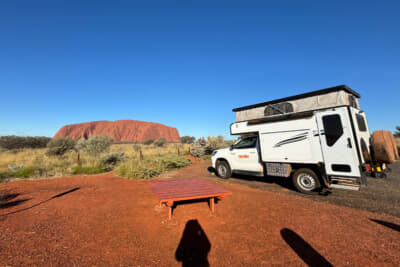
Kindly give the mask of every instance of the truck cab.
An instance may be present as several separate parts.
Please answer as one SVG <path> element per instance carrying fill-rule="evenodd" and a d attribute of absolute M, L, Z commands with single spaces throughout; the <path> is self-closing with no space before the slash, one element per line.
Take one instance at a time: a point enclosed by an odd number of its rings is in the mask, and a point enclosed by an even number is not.
<path fill-rule="evenodd" d="M 212 158 L 212 166 L 222 178 L 228 178 L 233 172 L 258 176 L 263 176 L 263 167 L 260 161 L 260 149 L 259 140 L 257 135 L 244 135 L 236 141 L 233 145 L 228 148 L 221 149 L 213 151 Z"/>

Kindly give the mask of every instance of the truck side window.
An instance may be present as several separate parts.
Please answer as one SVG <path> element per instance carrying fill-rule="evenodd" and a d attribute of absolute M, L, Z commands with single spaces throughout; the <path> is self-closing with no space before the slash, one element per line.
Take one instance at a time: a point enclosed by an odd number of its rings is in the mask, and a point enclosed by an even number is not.
<path fill-rule="evenodd" d="M 357 123 L 358 125 L 359 131 L 364 132 L 367 130 L 366 127 L 365 121 L 363 116 L 359 114 L 356 114 Z"/>
<path fill-rule="evenodd" d="M 343 130 L 341 120 L 339 115 L 327 115 L 322 118 L 323 124 L 323 125 L 325 132 L 326 142 L 329 147 L 333 146 L 336 142 L 343 134 Z"/>
<path fill-rule="evenodd" d="M 248 138 L 244 138 L 236 144 L 234 145 L 233 146 L 234 149 L 254 148 L 256 147 L 257 139 L 257 137 L 246 137 Z"/>

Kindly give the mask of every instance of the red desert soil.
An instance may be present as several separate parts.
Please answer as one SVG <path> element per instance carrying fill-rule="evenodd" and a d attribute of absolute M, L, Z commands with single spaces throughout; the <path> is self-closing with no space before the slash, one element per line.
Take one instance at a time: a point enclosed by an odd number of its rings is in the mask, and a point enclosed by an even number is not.
<path fill-rule="evenodd" d="M 151 139 L 155 140 L 161 137 L 165 138 L 167 142 L 180 142 L 180 137 L 176 128 L 171 127 L 158 123 L 130 120 L 119 120 L 117 121 L 98 121 L 75 124 L 63 126 L 55 135 L 54 138 L 64 137 L 68 136 L 74 139 L 86 139 L 92 136 L 99 135 L 108 135 L 116 141 L 121 142 L 140 142 Z"/>
<path fill-rule="evenodd" d="M 146 182 L 118 178 L 111 173 L 95 176 L 79 176 L 37 180 L 16 181 L 0 185 L 0 192 L 9 196 L 0 208 L 0 265 L 6 266 L 33 265 L 60 266 L 118 265 L 125 266 L 178 266 L 182 264 L 192 265 L 193 261 L 208 263 L 212 266 L 247 265 L 309 265 L 396 266 L 400 266 L 400 218 L 316 201 L 282 192 L 266 191 L 215 178 L 207 172 L 208 162 L 198 162 L 175 173 L 173 179 L 202 178 L 212 181 L 234 193 L 217 203 L 215 216 L 210 213 L 207 202 L 195 202 L 177 205 L 171 221 L 167 221 L 167 207 L 158 207 L 158 201 Z"/>

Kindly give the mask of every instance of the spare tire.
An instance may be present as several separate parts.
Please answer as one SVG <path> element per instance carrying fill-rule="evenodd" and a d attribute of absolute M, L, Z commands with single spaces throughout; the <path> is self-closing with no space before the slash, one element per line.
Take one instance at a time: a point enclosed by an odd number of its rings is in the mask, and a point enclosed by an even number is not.
<path fill-rule="evenodd" d="M 400 159 L 399 158 L 399 152 L 398 150 L 396 141 L 394 135 L 389 131 L 387 131 L 387 133 L 391 141 L 393 148 L 395 159 L 396 160 Z"/>
<path fill-rule="evenodd" d="M 394 162 L 395 160 L 394 150 L 390 136 L 385 132 L 387 131 L 380 130 L 378 131 L 373 132 L 372 137 L 372 145 L 374 153 L 375 159 L 376 161 L 389 164 Z"/>

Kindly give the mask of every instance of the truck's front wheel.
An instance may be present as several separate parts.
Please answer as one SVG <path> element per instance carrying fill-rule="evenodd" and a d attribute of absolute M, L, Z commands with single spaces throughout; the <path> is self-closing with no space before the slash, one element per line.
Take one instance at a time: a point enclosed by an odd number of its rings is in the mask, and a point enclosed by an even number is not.
<path fill-rule="evenodd" d="M 221 160 L 217 162 L 216 166 L 216 170 L 217 174 L 220 178 L 227 179 L 231 177 L 231 170 L 229 164 L 225 161 L 221 161 Z"/>
<path fill-rule="evenodd" d="M 308 194 L 314 194 L 318 192 L 318 191 L 321 187 L 319 180 L 316 174 L 310 169 L 306 168 L 303 168 L 296 170 L 292 177 L 292 179 L 293 183 L 297 190 L 303 193 Z"/>

